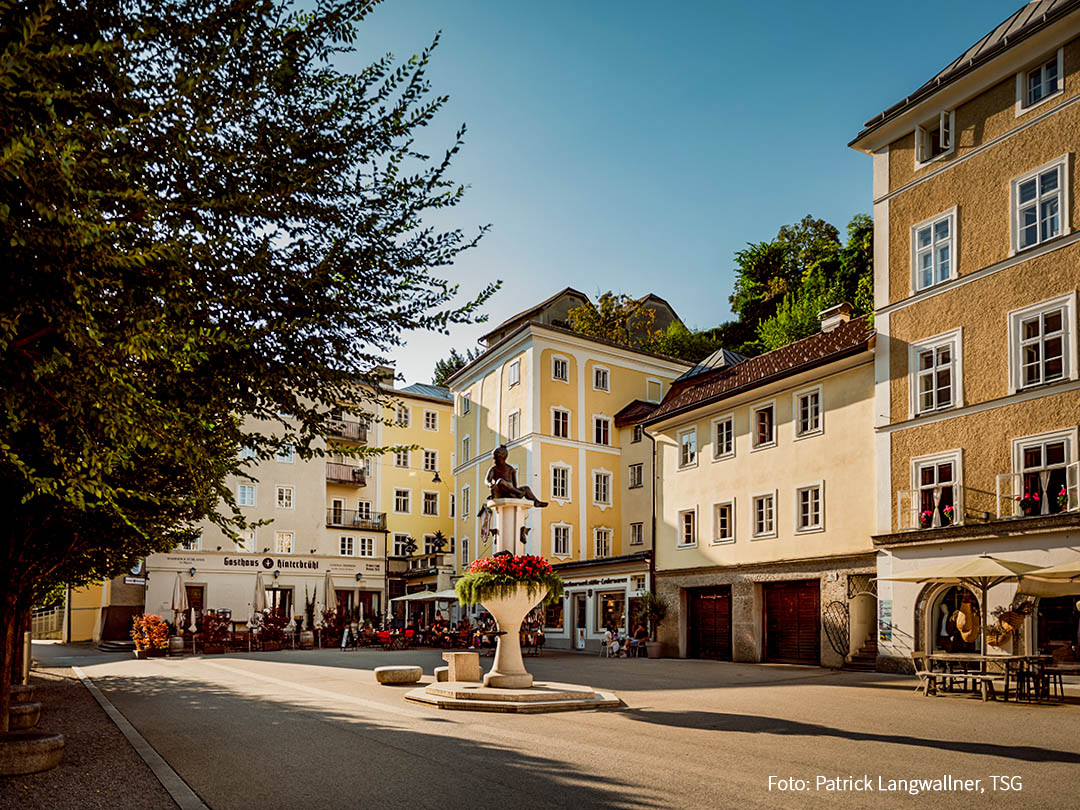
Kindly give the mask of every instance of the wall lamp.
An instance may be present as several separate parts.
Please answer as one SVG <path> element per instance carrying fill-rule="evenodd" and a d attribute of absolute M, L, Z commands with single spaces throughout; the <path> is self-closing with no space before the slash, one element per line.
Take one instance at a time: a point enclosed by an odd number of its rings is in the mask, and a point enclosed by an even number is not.
<path fill-rule="evenodd" d="M 194 567 L 190 567 L 188 572 L 190 576 L 194 576 L 196 572 L 196 568 Z"/>
<path fill-rule="evenodd" d="M 363 575 L 361 572 L 357 572 L 355 576 L 357 582 L 361 581 L 363 577 Z"/>
<path fill-rule="evenodd" d="M 442 483 L 442 479 L 441 479 L 438 471 L 436 471 L 432 479 L 432 483 L 438 484 Z"/>
<path fill-rule="evenodd" d="M 275 580 L 279 577 L 280 573 L 280 571 L 279 570 L 275 570 L 273 576 Z"/>

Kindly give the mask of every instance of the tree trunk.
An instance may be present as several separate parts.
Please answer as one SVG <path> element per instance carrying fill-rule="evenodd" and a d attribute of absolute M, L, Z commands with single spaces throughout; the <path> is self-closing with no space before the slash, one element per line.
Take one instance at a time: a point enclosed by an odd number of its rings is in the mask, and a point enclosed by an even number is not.
<path fill-rule="evenodd" d="M 12 591 L 7 591 L 0 602 L 0 674 L 0 732 L 7 732 L 9 728 L 9 718 L 11 687 L 14 673 L 13 669 L 16 640 L 22 624 L 22 616 L 18 606 L 17 595 Z"/>

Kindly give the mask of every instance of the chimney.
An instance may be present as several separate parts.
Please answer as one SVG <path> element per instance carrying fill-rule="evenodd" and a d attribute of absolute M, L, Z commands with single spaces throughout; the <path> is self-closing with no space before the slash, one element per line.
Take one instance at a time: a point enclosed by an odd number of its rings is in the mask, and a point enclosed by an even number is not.
<path fill-rule="evenodd" d="M 830 332 L 846 323 L 850 320 L 853 307 L 849 302 L 843 302 L 826 309 L 820 312 L 818 316 L 821 321 L 822 332 Z"/>

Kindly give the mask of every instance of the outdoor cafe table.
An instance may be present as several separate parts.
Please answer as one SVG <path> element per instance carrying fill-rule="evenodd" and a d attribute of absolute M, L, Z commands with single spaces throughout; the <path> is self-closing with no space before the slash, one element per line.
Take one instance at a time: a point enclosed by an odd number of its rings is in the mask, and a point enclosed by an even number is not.
<path fill-rule="evenodd" d="M 969 665 L 978 665 L 978 673 L 974 673 L 982 676 L 987 674 L 987 664 L 993 662 L 1007 665 L 1007 662 L 1032 661 L 1050 659 L 1048 655 L 985 655 L 977 653 L 956 653 L 945 652 L 929 654 L 927 658 L 932 668 L 934 663 L 942 663 L 944 672 L 951 674 L 955 673 L 956 678 L 962 679 Z M 983 700 L 987 700 L 990 687 L 988 679 L 980 679 L 980 688 Z M 964 672 L 955 672 L 955 666 L 963 667 Z"/>

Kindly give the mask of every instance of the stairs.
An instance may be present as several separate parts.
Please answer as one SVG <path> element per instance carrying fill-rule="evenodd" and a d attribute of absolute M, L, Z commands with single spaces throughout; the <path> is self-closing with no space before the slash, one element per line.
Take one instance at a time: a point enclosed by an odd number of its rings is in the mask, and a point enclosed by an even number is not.
<path fill-rule="evenodd" d="M 97 645 L 97 649 L 106 652 L 125 652 L 129 653 L 135 649 L 135 645 L 133 641 L 115 641 L 103 640 Z"/>
<path fill-rule="evenodd" d="M 876 661 L 878 653 L 878 648 L 876 634 L 875 632 L 871 632 L 862 646 L 857 652 L 852 655 L 849 661 L 844 664 L 844 669 L 855 671 L 861 671 L 872 672 L 876 671 Z"/>

